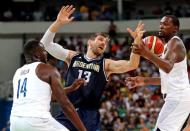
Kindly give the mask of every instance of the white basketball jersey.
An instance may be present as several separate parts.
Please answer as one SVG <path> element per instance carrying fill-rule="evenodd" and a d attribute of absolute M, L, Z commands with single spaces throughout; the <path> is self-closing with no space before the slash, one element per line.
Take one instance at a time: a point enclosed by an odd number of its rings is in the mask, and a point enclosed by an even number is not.
<path fill-rule="evenodd" d="M 187 61 L 186 56 L 181 62 L 177 63 L 175 63 L 172 69 L 169 73 L 165 73 L 163 70 L 159 69 L 161 80 L 161 90 L 163 94 L 174 93 L 174 92 L 177 93 L 177 92 L 185 89 L 185 88 L 189 88 L 190 87 L 189 82 L 187 68 Z M 178 39 L 183 43 L 181 39 L 179 37 L 175 36 L 172 38 L 170 39 L 176 38 Z M 163 58 L 165 56 L 164 51 L 161 57 Z M 164 48 L 165 51 L 167 45 L 167 43 Z"/>
<path fill-rule="evenodd" d="M 13 105 L 11 113 L 11 115 L 15 116 L 19 116 L 34 117 L 47 118 L 50 114 L 49 109 L 50 111 L 50 106 L 51 96 L 52 92 L 49 84 L 39 79 L 37 75 L 36 74 L 36 68 L 40 62 L 33 62 L 35 63 L 25 65 L 17 70 L 13 78 Z"/>

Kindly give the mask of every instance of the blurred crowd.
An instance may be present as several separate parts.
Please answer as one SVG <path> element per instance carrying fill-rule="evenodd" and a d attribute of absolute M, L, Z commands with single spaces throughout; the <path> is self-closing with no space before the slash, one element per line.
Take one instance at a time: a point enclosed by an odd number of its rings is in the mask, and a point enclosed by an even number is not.
<path fill-rule="evenodd" d="M 146 0 L 140 1 L 127 1 L 123 0 L 122 6 L 118 8 L 118 0 L 83 0 L 75 1 L 49 0 L 45 0 L 41 1 L 37 0 L 30 0 L 33 2 L 19 2 L 15 0 L 7 0 L 2 4 L 0 6 L 0 20 L 3 21 L 51 21 L 55 20 L 56 15 L 62 5 L 71 4 L 75 6 L 76 10 L 74 14 L 75 20 L 80 21 L 85 21 L 89 20 L 92 21 L 115 20 L 141 19 L 159 18 L 166 14 L 173 14 L 179 17 L 190 17 L 190 2 L 186 0 L 180 1 L 180 4 L 176 3 L 178 1 L 172 1 L 168 2 L 163 0 L 160 4 L 155 1 Z M 121 14 L 117 12 L 123 12 Z M 142 5 L 141 1 L 143 3 L 143 7 Z"/>

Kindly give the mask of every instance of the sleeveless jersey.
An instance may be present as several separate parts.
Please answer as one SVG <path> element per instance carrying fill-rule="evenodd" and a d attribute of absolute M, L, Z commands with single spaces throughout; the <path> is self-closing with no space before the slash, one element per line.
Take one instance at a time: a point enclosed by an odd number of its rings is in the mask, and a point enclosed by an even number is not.
<path fill-rule="evenodd" d="M 161 90 L 163 94 L 175 93 L 173 92 L 177 93 L 176 94 L 182 90 L 183 90 L 190 87 L 189 82 L 187 68 L 187 61 L 186 56 L 182 61 L 178 63 L 174 63 L 174 65 L 172 69 L 169 73 L 165 73 L 163 70 L 159 69 L 161 80 Z M 179 37 L 175 36 L 170 39 L 172 39 L 176 38 L 180 40 L 182 43 L 182 41 Z M 161 55 L 162 59 L 165 55 L 163 51 L 163 54 Z M 167 44 L 166 44 L 164 48 L 164 50 L 166 50 Z M 177 97 L 177 96 L 178 95 L 174 96 Z"/>
<path fill-rule="evenodd" d="M 79 54 L 73 57 L 69 66 L 68 71 L 66 75 L 66 85 L 64 86 L 69 86 L 73 83 L 75 79 L 80 78 L 81 78 L 85 79 L 86 83 L 87 84 L 82 87 L 81 87 L 77 90 L 73 92 L 68 94 L 68 96 L 70 100 L 75 106 L 76 107 L 95 108 L 99 108 L 100 102 L 101 97 L 104 89 L 107 83 L 107 78 L 104 71 L 104 64 L 105 60 L 104 57 L 97 57 L 99 58 L 89 60 L 87 57 L 81 54 Z"/>
<path fill-rule="evenodd" d="M 13 78 L 13 105 L 11 113 L 11 115 L 16 116 L 36 117 L 44 118 L 48 118 L 48 117 L 50 114 L 49 109 L 50 111 L 50 107 L 51 95 L 52 94 L 51 89 L 49 84 L 39 79 L 37 75 L 36 74 L 36 68 L 40 62 L 36 62 L 29 64 L 25 65 L 17 70 Z"/>

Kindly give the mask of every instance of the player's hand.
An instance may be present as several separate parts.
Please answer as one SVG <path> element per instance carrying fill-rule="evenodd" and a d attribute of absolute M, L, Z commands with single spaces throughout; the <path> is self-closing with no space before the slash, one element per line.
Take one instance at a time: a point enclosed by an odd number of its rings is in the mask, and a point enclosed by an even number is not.
<path fill-rule="evenodd" d="M 125 83 L 126 87 L 128 87 L 130 89 L 141 86 L 144 86 L 145 85 L 144 81 L 144 77 L 137 76 L 135 77 L 128 77 L 125 79 Z"/>
<path fill-rule="evenodd" d="M 144 23 L 141 22 L 143 21 L 139 21 L 137 26 L 135 30 L 133 31 L 132 29 L 128 28 L 127 29 L 127 30 L 131 36 L 132 37 L 135 39 L 140 31 L 141 33 L 142 31 L 145 32 L 145 31 L 142 30 L 144 29 Z"/>
<path fill-rule="evenodd" d="M 73 17 L 71 17 L 71 16 L 75 10 L 75 8 L 71 5 L 66 5 L 68 6 L 63 6 L 60 11 L 58 15 L 57 16 L 56 22 L 62 25 L 65 24 L 69 23 L 70 22 L 75 18 Z"/>
<path fill-rule="evenodd" d="M 140 55 L 147 59 L 149 58 L 149 54 L 151 53 L 149 49 L 144 43 L 139 43 L 141 44 L 133 44 L 132 47 L 132 52 L 136 54 Z"/>
<path fill-rule="evenodd" d="M 70 87 L 71 90 L 74 91 L 78 89 L 80 87 L 85 84 L 85 80 L 83 79 L 76 79 Z"/>

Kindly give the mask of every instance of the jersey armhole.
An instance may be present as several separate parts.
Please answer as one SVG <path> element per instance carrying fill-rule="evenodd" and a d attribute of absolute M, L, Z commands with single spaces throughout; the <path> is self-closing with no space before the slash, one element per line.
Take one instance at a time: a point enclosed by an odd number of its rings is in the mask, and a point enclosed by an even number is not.
<path fill-rule="evenodd" d="M 107 74 L 106 76 L 105 67 L 105 59 L 103 59 L 103 70 L 106 81 L 108 81 L 109 80 Z"/>

